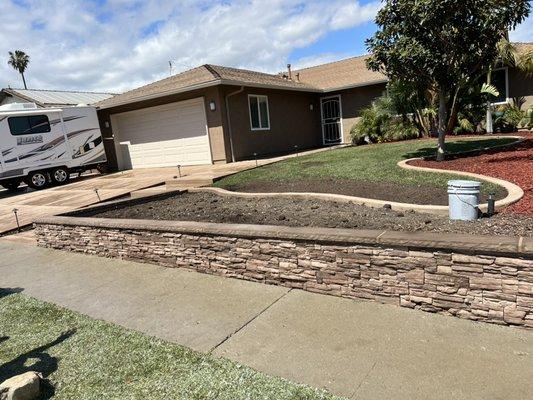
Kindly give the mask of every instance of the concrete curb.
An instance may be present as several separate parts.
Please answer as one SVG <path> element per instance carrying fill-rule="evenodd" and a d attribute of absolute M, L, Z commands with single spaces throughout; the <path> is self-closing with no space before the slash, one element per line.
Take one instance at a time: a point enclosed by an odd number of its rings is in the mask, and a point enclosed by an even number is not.
<path fill-rule="evenodd" d="M 504 187 L 507 190 L 508 194 L 504 199 L 496 201 L 495 206 L 497 210 L 498 210 L 517 202 L 524 196 L 523 190 L 515 184 L 504 180 L 484 175 L 473 173 L 456 170 L 444 170 L 432 168 L 409 165 L 408 163 L 415 160 L 422 160 L 422 158 L 413 158 L 405 160 L 396 163 L 401 168 L 411 170 L 437 173 L 454 174 L 466 176 L 491 183 Z M 480 205 L 481 211 L 486 211 L 487 207 L 486 203 Z M 448 208 L 446 205 L 446 211 Z"/>
<path fill-rule="evenodd" d="M 324 193 L 296 192 L 284 192 L 256 193 L 229 191 L 225 189 L 212 187 L 197 188 L 189 189 L 189 192 L 208 192 L 217 194 L 223 196 L 232 196 L 244 198 L 269 198 L 276 197 L 331 201 L 356 204 L 367 206 L 373 208 L 381 208 L 385 205 L 390 205 L 393 210 L 402 211 L 414 210 L 414 211 L 432 214 L 439 214 L 443 215 L 448 213 L 448 206 L 428 205 L 424 205 L 405 203 L 343 195 Z"/>
<path fill-rule="evenodd" d="M 225 189 L 212 187 L 204 187 L 200 188 L 191 188 L 188 192 L 209 192 L 224 196 L 232 196 L 244 198 L 267 198 L 271 197 L 298 198 L 302 199 L 332 201 L 355 204 L 367 206 L 373 208 L 381 208 L 385 205 L 390 205 L 393 210 L 400 211 L 408 211 L 412 210 L 423 213 L 442 215 L 448 215 L 449 211 L 449 207 L 440 205 L 424 205 L 409 203 L 405 203 L 360 197 L 343 195 L 324 193 L 300 192 L 281 192 L 259 193 L 230 191 Z M 407 162 L 414 160 L 423 159 L 421 158 L 413 158 L 396 163 L 401 168 L 437 173 L 446 173 L 472 177 L 499 185 L 505 188 L 508 193 L 507 197 L 496 202 L 495 206 L 497 210 L 501 209 L 520 200 L 524 194 L 523 190 L 519 186 L 507 181 L 478 174 L 459 171 L 439 170 L 431 168 L 418 167 L 407 165 Z M 513 146 L 525 140 L 522 136 L 494 136 L 491 138 L 504 138 L 511 137 L 518 140 L 510 144 L 501 145 L 477 150 L 485 151 Z M 487 211 L 487 203 L 482 203 L 479 208 L 483 211 Z"/>
<path fill-rule="evenodd" d="M 475 235 L 455 233 L 415 232 L 340 228 L 300 227 L 266 225 L 215 223 L 207 222 L 162 220 L 125 219 L 61 216 L 51 216 L 41 218 L 35 222 L 36 226 L 48 225 L 82 227 L 88 227 L 98 229 L 144 231 L 152 232 L 220 236 L 253 239 L 293 240 L 298 242 L 325 243 L 341 245 L 376 245 L 384 247 L 400 247 L 415 250 L 430 250 L 457 251 L 462 253 L 471 254 L 481 251 L 487 254 L 510 255 L 524 257 L 531 259 L 533 255 L 533 238 L 518 236 L 509 236 Z"/>

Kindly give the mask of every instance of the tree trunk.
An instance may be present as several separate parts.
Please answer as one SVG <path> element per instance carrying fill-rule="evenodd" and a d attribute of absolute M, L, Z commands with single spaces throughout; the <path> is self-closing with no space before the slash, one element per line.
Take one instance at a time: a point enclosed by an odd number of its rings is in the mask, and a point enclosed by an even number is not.
<path fill-rule="evenodd" d="M 424 136 L 429 137 L 430 135 L 429 128 L 427 125 L 426 121 L 422 115 L 421 111 L 417 108 L 415 111 L 416 118 L 415 118 L 417 121 L 421 131 L 422 137 Z"/>
<path fill-rule="evenodd" d="M 445 158 L 445 140 L 447 125 L 447 109 L 446 98 L 445 94 L 440 90 L 438 95 L 439 99 L 438 120 L 438 136 L 437 155 L 436 157 L 437 161 L 443 161 Z"/>
<path fill-rule="evenodd" d="M 486 133 L 489 134 L 493 134 L 493 128 L 492 111 L 491 104 L 490 100 L 487 101 L 486 118 Z M 487 74 L 487 84 L 491 86 L 491 79 L 492 69 L 489 69 L 489 71 Z"/>
<path fill-rule="evenodd" d="M 24 88 L 27 89 L 26 81 L 25 80 L 24 73 L 21 72 L 21 75 L 23 80 Z"/>

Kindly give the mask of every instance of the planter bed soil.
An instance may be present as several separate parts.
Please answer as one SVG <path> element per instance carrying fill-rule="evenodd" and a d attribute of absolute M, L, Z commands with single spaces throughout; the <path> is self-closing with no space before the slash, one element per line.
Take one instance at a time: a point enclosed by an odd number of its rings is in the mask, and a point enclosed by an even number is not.
<path fill-rule="evenodd" d="M 458 158 L 441 162 L 426 160 L 422 160 L 412 161 L 410 164 L 418 166 L 450 170 L 456 170 L 475 173 L 482 174 L 506 180 L 514 183 L 521 187 L 524 192 L 524 197 L 518 202 L 505 209 L 503 213 L 516 213 L 533 215 L 533 133 L 520 133 L 526 140 L 517 146 L 506 149 L 502 149 L 474 157 Z"/>
<path fill-rule="evenodd" d="M 89 217 L 131 219 L 175 220 L 226 223 L 343 228 L 362 229 L 376 229 L 406 231 L 418 231 L 515 236 L 533 236 L 533 217 L 499 214 L 491 218 L 470 222 L 449 221 L 448 217 L 410 212 L 398 212 L 383 208 L 375 209 L 358 205 L 328 201 L 279 198 L 249 199 L 221 196 L 210 193 L 184 193 L 172 196 L 134 204 L 123 203 L 109 206 L 104 210 L 95 209 L 76 212 L 70 215 Z"/>
<path fill-rule="evenodd" d="M 302 192 L 329 193 L 398 202 L 431 205 L 448 205 L 448 199 L 447 188 L 424 185 L 411 185 L 382 182 L 374 182 L 347 180 L 326 179 L 319 180 L 310 180 L 275 182 L 269 181 L 256 181 L 242 184 L 225 186 L 224 188 L 231 191 L 240 192 L 258 193 L 279 192 Z M 508 193 L 502 188 L 495 193 L 497 200 L 505 198 Z M 485 202 L 487 195 L 481 195 L 481 201 Z"/>

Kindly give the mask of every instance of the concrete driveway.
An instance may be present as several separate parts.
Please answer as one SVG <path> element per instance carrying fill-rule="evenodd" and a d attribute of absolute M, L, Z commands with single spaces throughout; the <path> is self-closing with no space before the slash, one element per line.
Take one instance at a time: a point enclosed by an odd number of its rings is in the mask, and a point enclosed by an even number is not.
<path fill-rule="evenodd" d="M 208 185 L 215 179 L 258 166 L 269 164 L 289 158 L 296 155 L 286 155 L 255 161 L 244 161 L 226 164 L 191 166 L 182 167 L 180 172 L 177 167 L 165 168 L 136 169 L 105 175 L 97 175 L 79 180 L 64 186 L 55 187 L 39 191 L 30 191 L 11 194 L 6 191 L 0 191 L 0 234 L 16 229 L 17 227 L 13 209 L 17 209 L 20 226 L 28 225 L 43 216 L 55 215 L 126 195 L 167 183 L 166 187 L 162 186 L 159 190 L 187 188 Z M 303 155 L 324 151 L 340 147 L 322 148 L 299 153 Z"/>

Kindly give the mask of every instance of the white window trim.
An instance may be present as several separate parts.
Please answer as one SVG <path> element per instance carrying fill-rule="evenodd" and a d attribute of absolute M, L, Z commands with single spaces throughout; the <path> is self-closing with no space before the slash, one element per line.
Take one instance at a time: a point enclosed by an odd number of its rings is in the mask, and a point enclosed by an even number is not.
<path fill-rule="evenodd" d="M 250 125 L 252 131 L 269 131 L 271 126 L 270 122 L 270 118 L 269 105 L 268 96 L 264 95 L 253 94 L 249 94 L 248 97 L 248 109 L 249 113 Z M 258 98 L 258 100 L 262 98 L 266 99 L 267 111 L 267 115 L 268 127 L 264 128 L 260 127 L 261 128 L 255 128 L 253 127 L 251 111 L 251 98 L 254 97 Z M 259 124 L 261 124 L 261 109 L 259 106 L 259 100 L 258 103 L 258 110 Z"/>
<path fill-rule="evenodd" d="M 509 74 L 508 67 L 502 67 L 498 68 L 494 68 L 492 72 L 500 71 L 501 70 L 505 70 L 505 89 L 506 91 L 505 96 L 505 100 L 503 101 L 496 102 L 492 102 L 491 105 L 494 106 L 509 104 L 510 103 L 509 90 Z"/>

